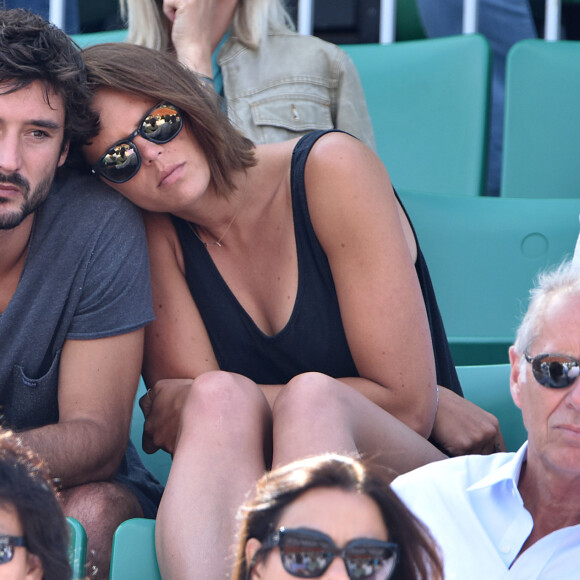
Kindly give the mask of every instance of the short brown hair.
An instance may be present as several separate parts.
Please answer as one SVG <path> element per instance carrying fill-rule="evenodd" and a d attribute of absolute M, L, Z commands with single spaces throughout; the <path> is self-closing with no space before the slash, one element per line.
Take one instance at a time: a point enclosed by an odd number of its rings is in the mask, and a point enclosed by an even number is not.
<path fill-rule="evenodd" d="M 207 157 L 214 186 L 218 193 L 225 194 L 234 188 L 231 176 L 233 171 L 247 169 L 255 164 L 254 143 L 242 135 L 231 123 L 222 109 L 216 94 L 202 83 L 198 75 L 163 53 L 143 47 L 124 43 L 106 43 L 88 47 L 82 53 L 86 65 L 89 84 L 93 92 L 106 88 L 150 99 L 156 103 L 169 102 L 179 109 L 187 125 Z"/>

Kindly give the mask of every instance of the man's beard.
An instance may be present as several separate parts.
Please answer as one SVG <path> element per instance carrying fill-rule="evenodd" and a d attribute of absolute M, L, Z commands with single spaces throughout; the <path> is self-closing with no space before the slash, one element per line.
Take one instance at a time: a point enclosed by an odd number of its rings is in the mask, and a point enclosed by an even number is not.
<path fill-rule="evenodd" d="M 20 209 L 9 213 L 3 214 L 1 210 L 2 206 L 10 203 L 10 199 L 2 199 L 0 192 L 0 230 L 6 230 L 15 228 L 29 215 L 35 211 L 45 200 L 52 184 L 54 178 L 53 174 L 39 183 L 35 189 L 31 193 L 29 181 L 17 173 L 6 175 L 0 173 L 0 183 L 10 183 L 17 186 L 21 191 L 23 200 Z"/>

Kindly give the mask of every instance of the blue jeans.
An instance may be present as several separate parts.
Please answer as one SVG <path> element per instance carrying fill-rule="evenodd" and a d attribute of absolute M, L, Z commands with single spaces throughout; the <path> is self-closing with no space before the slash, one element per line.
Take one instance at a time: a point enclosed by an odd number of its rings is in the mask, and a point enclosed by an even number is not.
<path fill-rule="evenodd" d="M 501 164 L 504 108 L 505 96 L 505 79 L 506 57 L 510 47 L 521 39 L 538 37 L 528 0 L 480 0 L 478 31 L 488 39 L 492 53 L 492 82 L 487 195 L 499 195 L 501 175 Z M 463 13 L 463 0 L 416 0 L 426 33 L 430 37 L 434 37 L 461 34 Z"/>

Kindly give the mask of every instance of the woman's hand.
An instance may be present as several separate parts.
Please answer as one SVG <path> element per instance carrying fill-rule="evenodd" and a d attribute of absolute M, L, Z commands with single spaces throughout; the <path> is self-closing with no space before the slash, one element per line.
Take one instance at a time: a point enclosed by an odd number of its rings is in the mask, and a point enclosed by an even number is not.
<path fill-rule="evenodd" d="M 163 12 L 172 24 L 171 38 L 179 60 L 189 68 L 206 76 L 213 77 L 213 73 L 211 61 L 215 31 L 215 9 L 217 2 L 213 0 L 163 0 Z"/>
<path fill-rule="evenodd" d="M 431 436 L 448 455 L 455 456 L 469 454 L 490 454 L 495 452 L 506 451 L 505 443 L 496 417 L 446 388 L 439 388 L 439 406 Z"/>
<path fill-rule="evenodd" d="M 145 452 L 151 454 L 159 449 L 163 449 L 173 455 L 180 422 L 181 412 L 185 399 L 189 392 L 192 383 L 192 379 L 164 379 L 158 381 L 140 400 L 139 404 L 145 416 L 145 420 L 142 444 Z"/>

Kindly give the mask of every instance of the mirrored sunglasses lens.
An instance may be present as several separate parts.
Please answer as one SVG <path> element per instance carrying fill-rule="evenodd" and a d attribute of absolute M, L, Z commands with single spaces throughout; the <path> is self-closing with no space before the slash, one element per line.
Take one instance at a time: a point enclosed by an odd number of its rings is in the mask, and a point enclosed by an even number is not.
<path fill-rule="evenodd" d="M 2 541 L 0 544 L 0 564 L 4 564 L 10 562 L 13 558 L 14 553 L 14 549 L 12 545 L 7 541 Z"/>
<path fill-rule="evenodd" d="M 294 536 L 286 536 L 281 551 L 282 564 L 287 572 L 297 577 L 310 578 L 318 577 L 323 573 L 332 557 L 331 551 L 327 542 L 322 539 Z"/>
<path fill-rule="evenodd" d="M 128 180 L 136 174 L 140 166 L 140 162 L 138 153 L 135 147 L 130 143 L 121 143 L 110 149 L 101 159 L 99 163 L 99 169 L 101 174 L 112 182 L 120 183 Z"/>
<path fill-rule="evenodd" d="M 349 549 L 346 551 L 346 560 L 349 573 L 351 579 L 361 579 L 384 580 L 388 579 L 396 563 L 396 553 L 391 549 L 374 546 L 368 546 L 360 545 Z"/>
<path fill-rule="evenodd" d="M 577 379 L 580 374 L 580 367 L 577 361 L 566 357 L 549 356 L 534 361 L 533 368 L 534 375 L 537 381 L 544 386 L 552 388 L 564 388 L 568 386 Z"/>
<path fill-rule="evenodd" d="M 182 118 L 175 108 L 165 105 L 157 108 L 148 115 L 144 120 L 140 129 L 141 136 L 149 140 L 158 143 L 165 143 L 171 140 L 178 134 L 182 127 Z"/>

